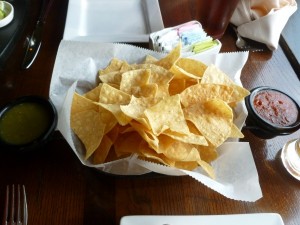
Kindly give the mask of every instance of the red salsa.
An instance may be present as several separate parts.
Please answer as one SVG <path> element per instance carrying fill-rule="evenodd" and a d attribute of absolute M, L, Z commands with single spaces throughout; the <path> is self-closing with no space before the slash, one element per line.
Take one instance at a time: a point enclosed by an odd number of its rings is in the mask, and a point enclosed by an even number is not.
<path fill-rule="evenodd" d="M 299 112 L 296 104 L 289 97 L 282 93 L 274 90 L 264 90 L 257 93 L 253 101 L 254 108 L 259 116 L 273 125 L 283 127 L 288 126 L 294 124 L 297 120 Z"/>

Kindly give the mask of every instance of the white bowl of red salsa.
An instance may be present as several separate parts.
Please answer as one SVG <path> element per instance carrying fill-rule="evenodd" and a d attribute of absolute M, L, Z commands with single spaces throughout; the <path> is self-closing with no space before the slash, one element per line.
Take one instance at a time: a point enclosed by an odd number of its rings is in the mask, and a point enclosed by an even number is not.
<path fill-rule="evenodd" d="M 292 133 L 296 131 L 300 128 L 300 109 L 298 104 L 292 97 L 281 91 L 270 87 L 262 86 L 264 87 L 258 87 L 252 90 L 250 95 L 246 97 L 245 102 L 248 112 L 248 116 L 246 122 L 246 128 L 250 130 L 257 136 L 261 138 L 266 139 L 272 138 L 281 135 L 287 135 Z"/>
<path fill-rule="evenodd" d="M 48 142 L 55 130 L 57 125 L 57 112 L 55 107 L 50 100 L 40 96 L 23 96 L 7 104 L 0 109 L 0 143 L 1 149 L 25 151 L 26 150 L 32 150 L 40 148 Z"/>

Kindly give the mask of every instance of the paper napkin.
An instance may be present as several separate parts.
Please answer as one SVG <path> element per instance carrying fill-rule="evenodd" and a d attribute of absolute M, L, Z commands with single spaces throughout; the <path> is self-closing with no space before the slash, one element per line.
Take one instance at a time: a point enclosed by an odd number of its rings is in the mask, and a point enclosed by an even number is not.
<path fill-rule="evenodd" d="M 232 17 L 230 22 L 236 26 L 238 32 L 241 36 L 266 44 L 271 51 L 277 49 L 281 33 L 290 17 L 297 9 L 297 2 L 294 0 L 267 0 L 269 1 L 261 0 L 240 0 L 240 1 Z"/>

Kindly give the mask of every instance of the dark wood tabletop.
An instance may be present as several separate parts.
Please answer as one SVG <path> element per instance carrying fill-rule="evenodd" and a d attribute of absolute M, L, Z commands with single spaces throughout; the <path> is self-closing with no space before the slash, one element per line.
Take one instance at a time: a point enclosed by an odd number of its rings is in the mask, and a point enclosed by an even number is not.
<path fill-rule="evenodd" d="M 104 174 L 87 167 L 83 166 L 61 135 L 57 132 L 52 140 L 41 150 L 19 155 L 10 154 L 1 149 L 0 154 L 0 211 L 3 211 L 5 189 L 7 184 L 25 184 L 27 193 L 29 216 L 29 224 L 86 225 L 100 224 L 104 225 L 119 224 L 121 217 L 128 215 L 203 215 L 259 213 L 279 213 L 282 217 L 285 225 L 298 225 L 300 220 L 300 183 L 286 172 L 280 160 L 280 153 L 283 146 L 287 141 L 300 137 L 300 130 L 288 136 L 277 137 L 267 140 L 259 139 L 250 132 L 244 131 L 245 137 L 242 141 L 249 141 L 257 169 L 263 197 L 255 202 L 246 202 L 231 200 L 216 192 L 187 176 L 177 177 L 157 175 L 129 176 L 122 177 Z M 28 70 L 21 70 L 21 64 L 24 52 L 23 44 L 26 36 L 32 32 L 37 18 L 40 1 L 32 0 L 26 27 L 18 42 L 0 73 L 0 104 L 4 104 L 13 99 L 24 95 L 35 94 L 48 97 L 52 72 L 59 44 L 63 36 L 68 0 L 54 1 L 45 25 L 42 46 L 36 60 Z M 277 88 L 291 95 L 300 103 L 300 81 L 289 62 L 288 58 L 281 47 L 274 51 L 256 52 L 250 52 L 248 60 L 242 71 L 241 79 L 244 87 L 250 90 L 255 87 L 265 85 Z M 187 0 L 160 0 L 160 6 L 165 27 L 174 26 L 195 19 L 193 5 Z M 229 28 L 222 40 L 222 52 L 236 51 L 234 32 Z"/>

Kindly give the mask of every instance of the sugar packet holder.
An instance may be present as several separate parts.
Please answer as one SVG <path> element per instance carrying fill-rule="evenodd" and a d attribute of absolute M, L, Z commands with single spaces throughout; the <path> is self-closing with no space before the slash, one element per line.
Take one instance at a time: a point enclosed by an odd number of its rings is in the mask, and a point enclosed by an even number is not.
<path fill-rule="evenodd" d="M 183 57 L 189 57 L 197 55 L 206 56 L 213 55 L 217 55 L 220 51 L 222 45 L 220 41 L 209 36 L 206 33 L 203 29 L 201 23 L 195 20 L 184 23 L 177 26 L 166 28 L 162 30 L 155 32 L 151 33 L 149 39 L 149 44 L 150 48 L 158 52 L 162 52 L 167 53 L 177 46 L 180 41 L 182 44 L 182 48 L 181 53 Z"/>

